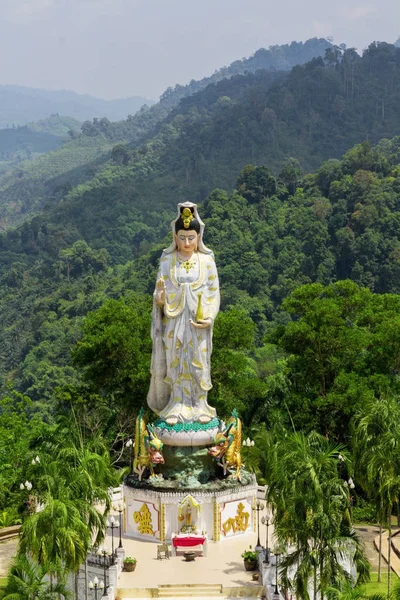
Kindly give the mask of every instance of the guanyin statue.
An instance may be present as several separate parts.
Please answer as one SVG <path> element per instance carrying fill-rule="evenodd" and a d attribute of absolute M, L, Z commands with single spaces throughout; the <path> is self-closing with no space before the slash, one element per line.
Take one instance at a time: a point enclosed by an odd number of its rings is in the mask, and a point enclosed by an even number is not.
<path fill-rule="evenodd" d="M 196 204 L 186 202 L 178 205 L 178 216 L 172 223 L 173 242 L 162 254 L 155 288 L 152 319 L 152 343 L 151 382 L 148 397 L 148 404 L 151 409 L 170 425 L 194 422 L 207 424 L 216 416 L 216 411 L 207 402 L 207 395 L 212 386 L 210 371 L 210 360 L 212 349 L 213 324 L 219 310 L 219 282 L 213 254 L 203 243 L 204 224 L 199 217 Z"/>

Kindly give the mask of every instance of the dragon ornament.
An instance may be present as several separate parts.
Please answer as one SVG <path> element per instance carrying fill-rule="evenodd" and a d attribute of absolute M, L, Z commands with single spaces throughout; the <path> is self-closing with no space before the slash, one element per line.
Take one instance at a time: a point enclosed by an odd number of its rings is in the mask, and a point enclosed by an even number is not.
<path fill-rule="evenodd" d="M 147 468 L 150 472 L 150 477 L 157 477 L 154 472 L 154 466 L 160 464 L 164 464 L 164 458 L 162 452 L 164 443 L 159 439 L 151 426 L 147 424 L 143 415 L 143 409 L 142 407 L 136 420 L 135 431 L 135 441 L 133 467 L 133 471 L 138 475 L 139 481 L 142 481 L 143 475 Z"/>
<path fill-rule="evenodd" d="M 235 409 L 227 423 L 224 431 L 217 433 L 214 439 L 215 444 L 207 452 L 216 459 L 217 464 L 223 468 L 224 477 L 230 468 L 236 469 L 235 477 L 240 481 L 240 469 L 242 465 L 241 456 L 242 430 L 242 423 Z"/>

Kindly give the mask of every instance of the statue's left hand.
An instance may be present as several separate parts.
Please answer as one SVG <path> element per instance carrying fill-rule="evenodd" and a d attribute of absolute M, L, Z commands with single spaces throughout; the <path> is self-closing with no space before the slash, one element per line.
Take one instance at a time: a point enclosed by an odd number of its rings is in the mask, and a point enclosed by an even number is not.
<path fill-rule="evenodd" d="M 212 323 L 212 319 L 210 318 L 206 318 L 208 319 L 201 319 L 197 322 L 195 322 L 192 320 L 190 320 L 190 324 L 194 326 L 195 328 L 199 328 L 200 329 L 210 327 Z"/>

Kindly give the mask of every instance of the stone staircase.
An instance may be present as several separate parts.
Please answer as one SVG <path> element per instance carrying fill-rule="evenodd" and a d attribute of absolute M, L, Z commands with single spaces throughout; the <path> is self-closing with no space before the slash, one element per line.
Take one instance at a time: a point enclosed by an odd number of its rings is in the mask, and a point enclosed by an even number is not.
<path fill-rule="evenodd" d="M 198 598 L 203 597 L 214 598 L 223 597 L 223 586 L 219 584 L 172 584 L 168 585 L 162 585 L 158 586 L 158 598 L 188 598 L 193 597 Z"/>

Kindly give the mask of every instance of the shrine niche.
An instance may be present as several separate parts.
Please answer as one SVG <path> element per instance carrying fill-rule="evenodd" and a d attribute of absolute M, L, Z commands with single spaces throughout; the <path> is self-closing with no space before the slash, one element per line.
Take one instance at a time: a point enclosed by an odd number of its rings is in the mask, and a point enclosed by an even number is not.
<path fill-rule="evenodd" d="M 198 525 L 198 518 L 201 511 L 201 506 L 199 502 L 194 499 L 191 495 L 187 495 L 182 501 L 179 505 L 178 516 L 178 529 L 180 533 L 196 533 Z"/>

